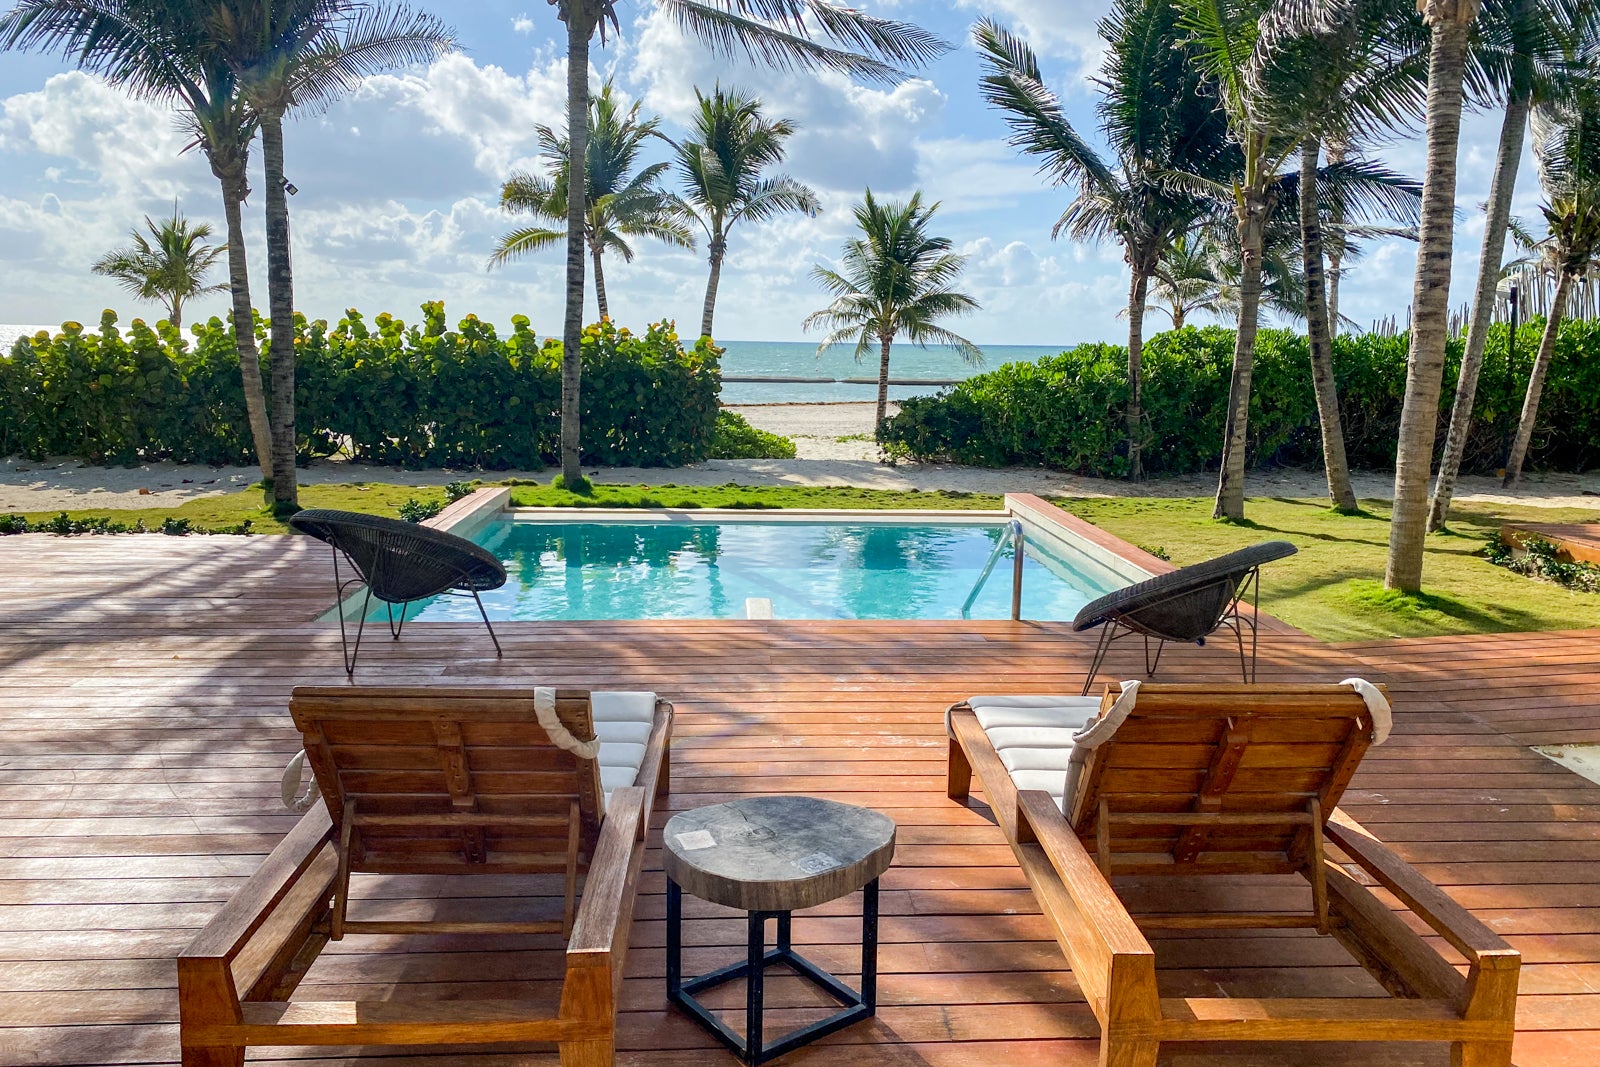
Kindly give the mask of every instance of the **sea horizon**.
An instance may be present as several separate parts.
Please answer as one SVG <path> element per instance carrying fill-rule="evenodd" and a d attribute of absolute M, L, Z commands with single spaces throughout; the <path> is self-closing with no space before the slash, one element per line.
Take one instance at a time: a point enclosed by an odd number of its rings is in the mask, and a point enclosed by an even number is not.
<path fill-rule="evenodd" d="M 847 384 L 840 379 L 876 378 L 878 369 L 876 353 L 857 363 L 850 346 L 835 346 L 819 356 L 815 342 L 730 340 L 717 342 L 725 351 L 721 365 L 725 378 L 769 377 L 823 379 L 817 382 L 785 383 L 724 382 L 721 399 L 727 404 L 762 404 L 868 402 L 876 399 L 875 384 Z M 967 364 L 954 349 L 939 345 L 924 349 L 903 341 L 895 345 L 891 358 L 890 378 L 919 384 L 890 386 L 890 399 L 897 400 L 938 392 L 946 382 L 958 381 L 1011 362 L 1033 362 L 1069 349 L 1074 345 L 978 345 L 986 357 L 981 365 Z M 0 324 L 0 354 L 8 354 L 16 339 L 43 330 L 58 332 L 60 324 Z"/>

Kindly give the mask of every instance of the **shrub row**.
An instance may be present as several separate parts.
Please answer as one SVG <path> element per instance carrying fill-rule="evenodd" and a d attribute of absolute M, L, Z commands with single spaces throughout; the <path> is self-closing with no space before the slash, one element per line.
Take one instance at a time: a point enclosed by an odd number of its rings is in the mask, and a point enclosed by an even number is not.
<path fill-rule="evenodd" d="M 562 343 L 538 338 L 523 315 L 514 317 L 512 335 L 500 339 L 492 326 L 470 315 L 454 330 L 447 330 L 442 303 L 428 303 L 417 327 L 380 314 L 370 326 L 353 310 L 334 326 L 296 316 L 296 411 L 303 459 L 346 450 L 354 459 L 418 467 L 537 468 L 558 461 Z M 232 328 L 216 318 L 192 327 L 192 342 L 164 322 L 153 329 L 137 319 L 124 334 L 108 310 L 97 333 L 68 322 L 59 334 L 21 338 L 0 365 L 0 455 L 70 455 L 108 464 L 163 458 L 183 462 L 244 463 L 252 453 Z M 606 322 L 586 329 L 582 343 L 583 461 L 608 465 L 675 466 L 704 459 L 711 447 L 720 391 L 719 351 L 706 340 L 686 351 L 670 324 L 658 324 L 637 335 Z M 269 346 L 258 323 L 264 362 Z"/>
<path fill-rule="evenodd" d="M 1126 474 L 1126 348 L 1107 344 L 1087 344 L 1038 362 L 1008 364 L 932 396 L 906 400 L 878 437 L 891 454 L 982 465 L 1037 464 L 1093 476 L 1112 477 Z M 1149 474 L 1182 474 L 1214 469 L 1220 456 L 1234 344 L 1234 331 L 1220 327 L 1188 328 L 1155 336 L 1144 347 L 1143 433 L 1144 467 Z M 1321 443 L 1306 339 L 1286 330 L 1263 330 L 1257 338 L 1247 456 L 1253 465 L 1313 465 L 1321 463 Z M 1564 322 L 1544 392 L 1528 466 L 1580 472 L 1600 463 L 1600 321 Z M 1410 338 L 1361 334 L 1336 338 L 1335 367 L 1348 459 L 1355 468 L 1380 469 L 1394 465 Z M 1490 335 L 1464 467 L 1475 472 L 1493 470 L 1503 461 L 1507 434 L 1514 430 L 1543 323 L 1539 320 L 1521 327 L 1507 378 L 1508 326 L 1497 325 Z M 1439 448 L 1443 446 L 1463 346 L 1459 338 L 1450 341 L 1440 411 Z"/>

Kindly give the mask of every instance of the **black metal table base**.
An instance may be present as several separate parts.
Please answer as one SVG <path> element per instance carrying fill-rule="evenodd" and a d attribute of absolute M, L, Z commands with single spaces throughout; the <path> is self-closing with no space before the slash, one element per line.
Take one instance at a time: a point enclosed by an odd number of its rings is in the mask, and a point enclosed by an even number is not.
<path fill-rule="evenodd" d="M 875 879 L 864 887 L 861 989 L 857 992 L 793 950 L 791 939 L 791 911 L 748 912 L 747 959 L 684 982 L 681 972 L 681 888 L 669 878 L 667 889 L 667 980 L 669 1000 L 695 1018 L 747 1064 L 761 1064 L 875 1014 L 876 1000 L 879 882 Z M 766 969 L 781 964 L 789 967 L 843 1005 L 840 1011 L 767 1043 L 763 1041 L 764 978 Z M 747 980 L 745 1035 L 741 1036 L 697 1000 L 695 994 L 740 978 Z M 776 948 L 766 949 L 767 920 L 776 919 Z"/>

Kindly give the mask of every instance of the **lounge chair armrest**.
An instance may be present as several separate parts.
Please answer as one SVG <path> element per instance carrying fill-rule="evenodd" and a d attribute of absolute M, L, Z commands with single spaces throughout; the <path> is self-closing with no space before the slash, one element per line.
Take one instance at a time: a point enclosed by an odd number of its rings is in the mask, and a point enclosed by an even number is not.
<path fill-rule="evenodd" d="M 332 822 L 320 796 L 251 877 L 232 896 L 182 952 L 179 958 L 203 958 L 232 960 L 266 921 L 276 907 L 289 893 L 333 837 Z"/>
<path fill-rule="evenodd" d="M 1152 954 L 1151 947 L 1118 898 L 1106 877 L 1073 831 L 1049 794 L 1039 790 L 1023 790 L 1018 793 L 1018 843 L 1038 842 L 1079 910 L 1093 924 L 1112 954 Z"/>
<path fill-rule="evenodd" d="M 1327 837 L 1435 931 L 1477 966 L 1518 966 L 1521 955 L 1497 934 L 1428 880 L 1341 810 L 1336 809 L 1326 824 Z"/>
<path fill-rule="evenodd" d="M 567 950 L 569 966 L 581 962 L 596 966 L 609 962 L 619 928 L 625 931 L 630 920 L 637 870 L 634 863 L 636 845 L 640 844 L 643 814 L 648 801 L 646 790 L 636 787 L 615 789 L 608 803 L 605 818 L 588 872 Z"/>

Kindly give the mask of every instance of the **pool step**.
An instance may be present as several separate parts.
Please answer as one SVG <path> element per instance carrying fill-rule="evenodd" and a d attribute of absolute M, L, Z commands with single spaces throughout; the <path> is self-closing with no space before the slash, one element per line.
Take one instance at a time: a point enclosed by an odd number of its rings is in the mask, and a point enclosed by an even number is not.
<path fill-rule="evenodd" d="M 752 597 L 745 600 L 745 619 L 750 620 L 774 620 L 772 601 L 768 598 Z"/>

